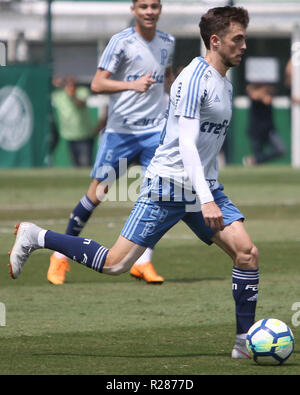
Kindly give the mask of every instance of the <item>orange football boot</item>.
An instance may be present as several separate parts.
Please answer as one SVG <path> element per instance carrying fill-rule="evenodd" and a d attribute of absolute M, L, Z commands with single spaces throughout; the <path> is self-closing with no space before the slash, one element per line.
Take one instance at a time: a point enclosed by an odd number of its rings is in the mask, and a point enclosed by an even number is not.
<path fill-rule="evenodd" d="M 164 278 L 162 276 L 158 275 L 151 262 L 145 262 L 147 263 L 136 265 L 138 264 L 133 265 L 130 271 L 130 275 L 135 278 L 141 280 L 143 280 L 149 284 L 161 284 L 164 282 Z"/>
<path fill-rule="evenodd" d="M 55 253 L 53 253 L 50 258 L 50 265 L 48 270 L 47 277 L 48 281 L 56 285 L 60 285 L 64 284 L 67 270 L 68 272 L 70 271 L 70 267 L 68 263 L 67 258 L 63 257 L 60 258 L 55 256 Z"/>

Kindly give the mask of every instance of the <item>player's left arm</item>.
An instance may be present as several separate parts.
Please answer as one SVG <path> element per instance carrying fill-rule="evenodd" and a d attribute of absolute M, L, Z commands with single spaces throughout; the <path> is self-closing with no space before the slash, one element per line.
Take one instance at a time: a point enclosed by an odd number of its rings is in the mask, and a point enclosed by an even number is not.
<path fill-rule="evenodd" d="M 197 141 L 199 137 L 200 129 L 200 119 L 180 116 L 178 120 L 179 132 L 179 148 L 182 158 L 184 168 L 201 203 L 202 213 L 206 226 L 207 226 L 217 231 L 224 229 L 224 224 L 222 212 L 214 201 L 214 199 L 206 181 L 202 162 L 197 147 Z"/>

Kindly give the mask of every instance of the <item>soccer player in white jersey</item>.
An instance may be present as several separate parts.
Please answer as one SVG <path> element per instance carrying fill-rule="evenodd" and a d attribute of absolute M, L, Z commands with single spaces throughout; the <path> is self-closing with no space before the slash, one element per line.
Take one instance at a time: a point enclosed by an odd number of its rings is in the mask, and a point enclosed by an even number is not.
<path fill-rule="evenodd" d="M 137 162 L 145 169 L 151 160 L 158 145 L 166 108 L 164 84 L 165 78 L 173 80 L 172 63 L 175 41 L 172 36 L 156 29 L 157 22 L 162 8 L 160 0 L 133 0 L 131 10 L 136 20 L 135 26 L 128 28 L 113 36 L 102 54 L 97 71 L 92 82 L 91 87 L 94 92 L 110 94 L 110 100 L 106 127 L 103 133 L 91 177 L 92 181 L 87 192 L 73 210 L 66 230 L 66 234 L 78 236 L 94 210 L 103 199 L 110 185 L 127 170 L 127 168 L 133 161 Z M 148 248 L 140 259 L 132 266 L 130 274 L 149 283 L 161 284 L 164 280 L 163 276 L 158 275 L 151 262 L 152 258 L 152 248 Z M 65 274 L 70 268 L 66 257 L 58 252 L 54 252 L 51 257 L 47 278 L 52 284 L 63 284 L 65 280 Z"/>
<path fill-rule="evenodd" d="M 113 275 L 128 271 L 137 258 L 149 247 L 153 247 L 168 230 L 182 219 L 202 241 L 208 244 L 214 243 L 230 256 L 233 262 L 232 279 L 232 290 L 235 303 L 236 327 L 236 341 L 232 351 L 232 358 L 250 358 L 246 345 L 246 334 L 250 326 L 254 323 L 259 279 L 257 249 L 251 240 L 243 225 L 244 216 L 224 193 L 223 188 L 218 181 L 218 154 L 227 132 L 231 116 L 232 85 L 225 76 L 230 67 L 238 66 L 245 50 L 246 30 L 249 20 L 247 11 L 243 8 L 226 6 L 211 9 L 201 17 L 200 32 L 207 49 L 205 57 L 195 58 L 180 74 L 172 85 L 170 96 L 169 110 L 161 137 L 161 143 L 147 170 L 140 195 L 116 243 L 109 249 L 92 240 L 59 234 L 25 222 L 20 224 L 10 260 L 11 274 L 14 279 L 19 275 L 26 260 L 34 249 L 43 248 L 58 250 L 77 261 L 98 272 Z"/>

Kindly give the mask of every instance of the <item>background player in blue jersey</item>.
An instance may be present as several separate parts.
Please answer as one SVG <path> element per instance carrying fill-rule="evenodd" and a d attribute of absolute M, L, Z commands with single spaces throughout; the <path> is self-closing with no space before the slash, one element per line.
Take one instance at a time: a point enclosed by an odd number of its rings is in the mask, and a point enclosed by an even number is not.
<path fill-rule="evenodd" d="M 225 75 L 230 67 L 239 65 L 246 47 L 246 30 L 249 20 L 247 11 L 242 8 L 228 6 L 213 8 L 201 17 L 200 29 L 207 51 L 205 58 L 197 57 L 179 74 L 171 88 L 169 108 L 160 144 L 147 170 L 140 195 L 116 243 L 109 249 L 92 240 L 56 233 L 25 222 L 20 224 L 10 260 L 11 274 L 13 278 L 18 277 L 30 253 L 37 248 L 46 248 L 59 251 L 76 261 L 98 272 L 113 275 L 126 272 L 147 247 L 153 247 L 169 229 L 182 219 L 198 237 L 207 244 L 214 243 L 229 255 L 233 262 L 232 279 L 232 289 L 236 312 L 236 341 L 232 351 L 232 358 L 250 358 L 246 346 L 246 334 L 250 326 L 254 323 L 259 279 L 257 249 L 251 240 L 243 224 L 244 217 L 237 208 L 223 192 L 223 188 L 218 181 L 218 154 L 227 131 L 231 116 L 232 85 Z"/>
<path fill-rule="evenodd" d="M 165 78 L 173 80 L 172 63 L 175 41 L 172 36 L 156 29 L 157 22 L 161 13 L 161 7 L 160 0 L 134 0 L 131 9 L 136 21 L 135 26 L 126 29 L 112 37 L 102 55 L 96 73 L 92 82 L 91 87 L 94 92 L 110 94 L 107 124 L 101 140 L 91 177 L 92 181 L 87 192 L 73 210 L 65 234 L 76 236 L 80 233 L 94 210 L 104 198 L 110 185 L 118 178 L 127 171 L 127 167 L 134 161 L 146 169 L 158 145 L 166 107 L 165 94 Z M 160 284 L 164 281 L 163 277 L 157 274 L 151 262 L 153 249 L 149 247 L 131 269 L 130 274 L 149 283 Z M 65 272 L 70 270 L 67 259 L 63 254 L 56 252 L 51 255 L 47 279 L 54 284 L 63 284 L 65 280 Z"/>

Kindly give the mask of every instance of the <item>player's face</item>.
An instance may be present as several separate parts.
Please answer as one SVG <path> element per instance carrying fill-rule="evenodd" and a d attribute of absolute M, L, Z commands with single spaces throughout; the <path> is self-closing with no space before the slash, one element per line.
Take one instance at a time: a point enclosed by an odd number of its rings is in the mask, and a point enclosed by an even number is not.
<path fill-rule="evenodd" d="M 231 23 L 225 35 L 220 38 L 220 44 L 218 52 L 223 62 L 226 67 L 231 67 L 238 66 L 240 63 L 245 50 L 246 50 L 246 34 L 245 29 L 240 23 L 232 22 Z"/>
<path fill-rule="evenodd" d="M 136 19 L 136 24 L 138 24 L 141 28 L 146 29 L 155 29 L 157 22 L 161 12 L 161 5 L 159 0 L 138 0 L 132 7 L 132 12 Z"/>

